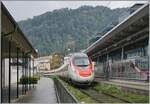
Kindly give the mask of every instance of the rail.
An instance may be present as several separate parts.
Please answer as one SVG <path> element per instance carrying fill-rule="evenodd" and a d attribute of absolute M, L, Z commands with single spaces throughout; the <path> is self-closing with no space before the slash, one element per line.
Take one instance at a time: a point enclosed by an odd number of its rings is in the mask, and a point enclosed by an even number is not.
<path fill-rule="evenodd" d="M 60 103 L 78 103 L 77 99 L 67 90 L 69 89 L 66 89 L 66 88 L 62 82 L 58 79 L 54 79 L 56 94 L 57 98 L 57 102 Z"/>

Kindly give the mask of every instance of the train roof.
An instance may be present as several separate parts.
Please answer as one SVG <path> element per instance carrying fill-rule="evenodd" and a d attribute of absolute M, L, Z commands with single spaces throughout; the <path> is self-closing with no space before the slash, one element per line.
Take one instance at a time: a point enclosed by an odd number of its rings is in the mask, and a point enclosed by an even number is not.
<path fill-rule="evenodd" d="M 71 56 L 76 57 L 88 57 L 87 54 L 83 53 L 75 53 Z"/>

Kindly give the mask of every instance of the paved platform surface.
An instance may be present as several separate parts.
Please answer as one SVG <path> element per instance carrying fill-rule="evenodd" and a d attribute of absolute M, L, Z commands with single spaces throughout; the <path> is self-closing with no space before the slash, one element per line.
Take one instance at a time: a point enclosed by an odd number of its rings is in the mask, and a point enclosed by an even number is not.
<path fill-rule="evenodd" d="M 28 93 L 26 96 L 20 98 L 17 102 L 20 103 L 57 103 L 56 93 L 55 92 L 54 83 L 52 79 L 44 77 L 42 77 L 39 81 L 36 87 L 29 92 Z"/>
<path fill-rule="evenodd" d="M 11 95 L 10 99 L 11 97 L 11 101 L 17 99 L 17 84 L 11 84 L 11 88 L 10 97 Z M 2 102 L 7 103 L 8 103 L 8 98 L 9 100 L 8 95 L 9 91 L 9 87 L 8 86 L 2 89 Z M 18 94 L 19 96 L 22 95 L 22 85 L 19 85 L 19 86 L 18 90 L 19 88 Z"/>
<path fill-rule="evenodd" d="M 105 83 L 112 84 L 120 86 L 122 86 L 130 88 L 142 90 L 149 91 L 149 83 L 145 82 L 129 81 L 125 80 L 116 80 L 112 79 L 108 81 L 106 81 L 96 78 L 96 81 Z"/>

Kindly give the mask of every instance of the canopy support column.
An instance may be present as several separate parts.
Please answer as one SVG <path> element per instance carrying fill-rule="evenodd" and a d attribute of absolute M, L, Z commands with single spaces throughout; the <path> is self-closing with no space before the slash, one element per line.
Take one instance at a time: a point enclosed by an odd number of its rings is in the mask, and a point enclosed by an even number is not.
<path fill-rule="evenodd" d="M 9 42 L 9 80 L 8 87 L 9 85 L 8 94 L 8 101 L 10 104 L 11 96 L 11 39 Z"/>
<path fill-rule="evenodd" d="M 3 62 L 2 64 L 3 58 L 2 60 L 3 54 L 2 55 L 3 51 L 1 51 L 1 69 L 0 73 L 1 71 L 1 104 L 3 101 Z M 1 36 L 1 50 L 3 49 L 3 43 L 2 45 L 3 41 L 3 38 Z"/>
<path fill-rule="evenodd" d="M 34 57 L 32 60 L 32 64 L 33 76 L 34 78 Z M 33 84 L 33 89 L 34 87 L 34 82 Z"/>
<path fill-rule="evenodd" d="M 124 47 L 122 47 L 121 50 L 121 60 L 125 59 L 124 58 Z"/>
<path fill-rule="evenodd" d="M 17 99 L 19 96 L 19 48 L 17 48 Z"/>
<path fill-rule="evenodd" d="M 24 53 L 22 51 L 22 79 L 24 77 L 24 73 L 25 61 Z M 24 86 L 25 88 L 23 81 L 22 82 L 22 94 L 24 94 Z"/>

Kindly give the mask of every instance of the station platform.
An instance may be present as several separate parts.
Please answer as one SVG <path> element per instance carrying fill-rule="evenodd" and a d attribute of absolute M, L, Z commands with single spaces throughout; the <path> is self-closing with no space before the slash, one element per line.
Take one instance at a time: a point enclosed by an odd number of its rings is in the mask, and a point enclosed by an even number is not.
<path fill-rule="evenodd" d="M 149 83 L 147 82 L 131 81 L 129 80 L 123 80 L 111 79 L 108 81 L 103 80 L 98 78 L 96 78 L 95 81 L 102 83 L 110 84 L 119 86 L 123 88 L 131 91 L 136 92 L 136 91 L 147 95 L 149 92 Z"/>
<path fill-rule="evenodd" d="M 18 103 L 57 103 L 56 93 L 55 92 L 54 83 L 52 79 L 43 77 L 38 81 L 38 83 L 35 88 L 28 92 L 26 96 L 21 97 L 17 102 Z"/>
<path fill-rule="evenodd" d="M 122 80 L 110 80 L 110 82 L 116 84 L 125 86 L 132 87 L 137 89 L 146 90 L 148 91 L 149 89 L 149 83 L 145 82 L 132 81 Z"/>
<path fill-rule="evenodd" d="M 10 95 L 11 99 L 10 98 L 11 102 L 12 102 L 16 100 L 17 96 L 17 85 L 18 84 L 15 83 L 11 84 L 11 91 Z M 8 91 L 9 89 L 7 85 L 6 87 L 2 88 L 2 95 L 3 93 L 2 100 L 1 101 L 5 103 L 8 103 L 9 99 L 8 93 L 10 92 Z M 19 85 L 19 89 L 18 93 L 19 91 L 18 95 L 21 96 L 22 94 L 22 85 Z"/>

